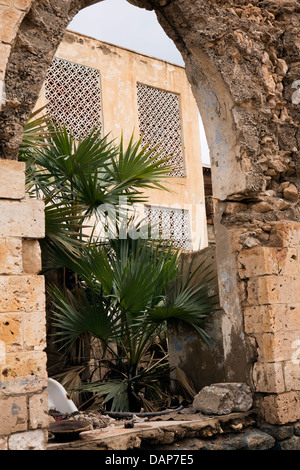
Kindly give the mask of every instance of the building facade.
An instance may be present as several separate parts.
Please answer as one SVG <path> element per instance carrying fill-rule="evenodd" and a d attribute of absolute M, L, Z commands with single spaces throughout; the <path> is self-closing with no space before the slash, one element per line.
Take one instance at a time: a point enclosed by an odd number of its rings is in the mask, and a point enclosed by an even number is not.
<path fill-rule="evenodd" d="M 166 239 L 171 238 L 177 247 L 186 250 L 197 250 L 207 245 L 207 230 L 198 115 L 198 109 L 183 67 L 176 65 L 68 31 L 55 56 L 47 74 L 36 108 L 47 105 L 47 111 L 58 121 L 65 124 L 73 133 L 76 138 L 87 133 L 94 127 L 101 128 L 103 136 L 108 134 L 113 138 L 119 140 L 122 134 L 126 144 L 134 133 L 135 142 L 142 136 L 142 144 L 149 144 L 150 148 L 158 144 L 158 151 L 162 152 L 162 156 L 169 156 L 173 170 L 165 186 L 171 191 L 152 189 L 144 193 L 149 203 L 135 207 L 138 219 L 148 221 L 156 230 L 155 235 Z"/>

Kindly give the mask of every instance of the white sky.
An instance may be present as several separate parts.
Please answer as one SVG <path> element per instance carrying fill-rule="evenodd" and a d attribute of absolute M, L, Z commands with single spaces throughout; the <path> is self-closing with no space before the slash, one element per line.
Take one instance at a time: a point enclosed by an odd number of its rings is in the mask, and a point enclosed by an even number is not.
<path fill-rule="evenodd" d="M 68 26 L 68 29 L 107 42 L 120 46 L 179 65 L 184 66 L 184 62 L 180 53 L 173 42 L 166 34 L 159 24 L 154 12 L 141 9 L 130 4 L 124 0 L 104 0 L 79 12 Z M 200 123 L 200 137 L 203 163 L 209 163 L 209 152 L 201 119 L 199 119 Z"/>

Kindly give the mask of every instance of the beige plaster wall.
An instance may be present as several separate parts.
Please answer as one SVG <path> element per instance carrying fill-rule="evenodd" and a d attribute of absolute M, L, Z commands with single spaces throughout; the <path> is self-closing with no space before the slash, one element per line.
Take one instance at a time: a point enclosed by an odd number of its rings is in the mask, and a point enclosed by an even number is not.
<path fill-rule="evenodd" d="M 149 190 L 145 193 L 151 205 L 169 208 L 189 210 L 191 249 L 196 250 L 207 246 L 207 233 L 203 176 L 201 160 L 201 152 L 198 113 L 198 108 L 185 72 L 185 68 L 75 33 L 67 31 L 64 38 L 57 51 L 56 56 L 65 60 L 100 70 L 103 129 L 103 135 L 110 133 L 113 138 L 119 139 L 122 133 L 126 143 L 134 131 L 135 141 L 139 138 L 138 106 L 137 101 L 136 84 L 140 83 L 180 95 L 180 104 L 183 150 L 185 169 L 185 178 L 172 177 L 165 185 L 171 191 Z M 44 87 L 35 108 L 45 105 Z M 143 217 L 143 207 L 139 207 L 136 212 Z"/>

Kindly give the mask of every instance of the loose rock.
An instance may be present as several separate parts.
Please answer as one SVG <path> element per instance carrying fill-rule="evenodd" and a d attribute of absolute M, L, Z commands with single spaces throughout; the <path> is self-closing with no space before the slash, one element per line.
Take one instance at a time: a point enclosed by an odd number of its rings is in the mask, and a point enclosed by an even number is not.
<path fill-rule="evenodd" d="M 295 185 L 291 184 L 288 187 L 283 190 L 283 195 L 285 199 L 295 202 L 298 200 L 299 196 L 298 190 Z"/>
<path fill-rule="evenodd" d="M 213 414 L 222 415 L 234 412 L 245 412 L 250 410 L 253 403 L 252 394 L 249 386 L 242 383 L 217 383 L 203 388 L 195 397 L 193 403 L 193 407 L 198 411 L 200 411 L 205 414 Z"/>
<path fill-rule="evenodd" d="M 269 434 L 277 441 L 281 441 L 292 437 L 294 433 L 294 430 L 292 425 L 288 426 L 279 426 L 268 424 L 266 424 L 260 427 L 261 431 Z"/>
<path fill-rule="evenodd" d="M 263 201 L 260 202 L 255 204 L 253 204 L 251 208 L 255 211 L 257 212 L 264 213 L 272 210 L 272 206 L 267 202 Z"/>
<path fill-rule="evenodd" d="M 184 439 L 179 443 L 175 443 L 167 449 L 178 450 L 219 450 L 223 451 L 228 450 L 269 450 L 275 447 L 275 439 L 268 434 L 255 429 L 251 429 L 238 434 L 231 434 L 227 436 L 223 436 L 217 437 L 212 440 L 206 440 L 197 438 L 191 439 Z"/>
<path fill-rule="evenodd" d="M 300 437 L 298 436 L 294 436 L 290 438 L 279 442 L 277 443 L 276 448 L 280 450 L 300 450 Z"/>

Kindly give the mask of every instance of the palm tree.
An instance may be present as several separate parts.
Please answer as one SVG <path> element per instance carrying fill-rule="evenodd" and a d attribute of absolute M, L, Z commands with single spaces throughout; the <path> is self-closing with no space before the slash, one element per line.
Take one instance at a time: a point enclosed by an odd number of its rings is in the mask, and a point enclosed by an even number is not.
<path fill-rule="evenodd" d="M 205 329 L 212 313 L 216 308 L 216 298 L 209 293 L 209 283 L 211 279 L 211 273 L 208 269 L 201 285 L 192 286 L 192 279 L 201 266 L 195 269 L 189 269 L 189 274 L 184 278 L 180 268 L 180 252 L 167 244 L 141 238 L 133 239 L 129 236 L 123 239 L 118 238 L 108 240 L 105 244 L 92 241 L 83 247 L 81 254 L 76 261 L 70 255 L 64 264 L 70 269 L 76 271 L 81 281 L 78 285 L 76 293 L 64 294 L 55 287 L 50 290 L 54 303 L 54 325 L 59 329 L 58 336 L 64 348 L 70 348 L 78 338 L 88 333 L 100 342 L 102 355 L 98 360 L 99 366 L 105 366 L 108 371 L 102 381 L 85 385 L 84 389 L 105 397 L 104 403 L 109 402 L 112 410 L 123 411 L 145 409 L 155 402 L 161 403 L 165 395 L 163 391 L 168 381 L 169 374 L 167 354 L 154 354 L 157 339 L 165 335 L 168 320 L 174 319 L 190 324 L 198 332 L 201 339 L 208 345 L 210 341 Z"/>
<path fill-rule="evenodd" d="M 97 365 L 103 372 L 100 382 L 95 382 L 92 377 L 85 377 L 85 390 L 92 391 L 94 397 L 99 395 L 112 410 L 152 409 L 154 402 L 161 403 L 166 397 L 169 373 L 168 353 L 162 347 L 161 339 L 165 339 L 167 320 L 174 319 L 188 323 L 194 327 L 203 341 L 209 344 L 209 339 L 205 331 L 205 326 L 216 306 L 216 299 L 208 292 L 209 271 L 205 282 L 195 288 L 190 283 L 198 268 L 184 279 L 180 269 L 180 252 L 170 244 L 139 237 L 135 238 L 130 237 L 132 225 L 123 220 L 120 202 L 125 198 L 128 207 L 136 203 L 146 202 L 143 193 L 145 188 L 164 188 L 163 181 L 167 179 L 171 169 L 167 162 L 147 146 L 141 147 L 141 139 L 134 143 L 132 136 L 126 148 L 122 137 L 119 144 L 101 135 L 95 130 L 77 143 L 64 127 L 55 125 L 46 117 L 30 120 L 25 130 L 23 144 L 20 150 L 20 160 L 26 161 L 27 173 L 27 188 L 30 196 L 42 198 L 45 203 L 46 225 L 46 237 L 42 244 L 44 259 L 43 270 L 63 269 L 64 274 L 70 272 L 75 275 L 72 287 L 65 282 L 48 287 L 53 314 L 52 327 L 65 355 L 76 352 L 76 374 L 82 374 L 85 369 L 82 365 L 89 363 L 89 356 L 82 362 L 80 358 L 86 338 L 93 338 L 99 342 Z M 86 237 L 86 226 L 94 216 L 97 225 L 102 220 L 109 226 L 109 206 L 114 209 L 117 236 L 104 240 L 96 239 L 92 230 L 92 236 Z M 125 229 L 126 237 L 118 236 Z M 134 226 L 135 231 L 144 229 Z"/>
<path fill-rule="evenodd" d="M 19 153 L 19 161 L 26 161 L 27 191 L 31 197 L 42 198 L 45 203 L 46 237 L 43 244 L 53 252 L 58 245 L 73 252 L 83 240 L 85 224 L 94 216 L 97 222 L 106 218 L 111 207 L 114 216 L 118 219 L 121 204 L 125 201 L 129 207 L 146 201 L 143 191 L 147 188 L 165 189 L 162 182 L 167 179 L 172 169 L 168 162 L 168 158 L 162 158 L 155 148 L 149 150 L 148 145 L 141 146 L 141 138 L 135 143 L 132 135 L 126 147 L 122 135 L 119 144 L 107 137 L 101 137 L 100 132 L 94 129 L 82 139 L 77 142 L 64 126 L 56 125 L 49 116 L 36 117 L 36 113 L 28 122 L 25 128 L 23 140 Z"/>

